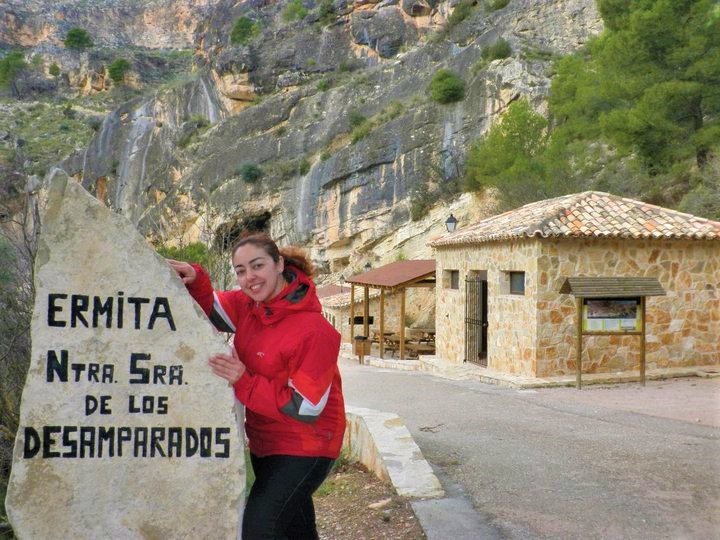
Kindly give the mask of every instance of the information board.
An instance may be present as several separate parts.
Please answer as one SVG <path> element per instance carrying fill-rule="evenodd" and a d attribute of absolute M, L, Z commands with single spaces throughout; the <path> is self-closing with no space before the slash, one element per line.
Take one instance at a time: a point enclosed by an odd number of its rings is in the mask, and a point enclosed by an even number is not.
<path fill-rule="evenodd" d="M 612 333 L 629 333 L 640 332 L 642 323 L 640 306 L 641 300 L 638 296 L 633 298 L 611 298 L 583 299 L 583 318 L 582 323 L 584 332 Z"/>

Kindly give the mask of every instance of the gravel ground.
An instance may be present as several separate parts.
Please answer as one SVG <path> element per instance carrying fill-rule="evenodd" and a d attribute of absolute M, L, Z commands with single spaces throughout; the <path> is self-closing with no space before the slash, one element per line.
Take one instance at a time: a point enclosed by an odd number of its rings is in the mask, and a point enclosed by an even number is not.
<path fill-rule="evenodd" d="M 397 495 L 391 485 L 380 480 L 359 464 L 348 464 L 339 466 L 318 491 L 314 497 L 319 535 L 322 540 L 424 540 L 425 536 L 417 520 L 407 499 L 402 498 Z"/>

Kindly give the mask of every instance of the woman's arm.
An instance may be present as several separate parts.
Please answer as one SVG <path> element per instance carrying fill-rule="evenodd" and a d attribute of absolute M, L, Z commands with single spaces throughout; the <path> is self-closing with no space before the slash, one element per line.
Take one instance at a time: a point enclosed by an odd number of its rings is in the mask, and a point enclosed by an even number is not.
<path fill-rule="evenodd" d="M 200 265 L 167 259 L 172 268 L 178 273 L 189 292 L 206 314 L 215 327 L 220 331 L 234 333 L 237 321 L 243 306 L 241 295 L 242 291 L 214 291 L 208 273 Z"/>
<path fill-rule="evenodd" d="M 246 370 L 233 383 L 237 398 L 249 409 L 255 412 L 283 422 L 299 421 L 305 423 L 314 423 L 323 411 L 328 399 L 334 377 L 336 373 L 340 341 L 340 336 L 333 328 L 327 330 L 312 330 L 299 342 L 296 353 L 298 360 L 296 369 L 292 372 L 287 380 L 271 379 L 258 374 L 252 374 Z"/>

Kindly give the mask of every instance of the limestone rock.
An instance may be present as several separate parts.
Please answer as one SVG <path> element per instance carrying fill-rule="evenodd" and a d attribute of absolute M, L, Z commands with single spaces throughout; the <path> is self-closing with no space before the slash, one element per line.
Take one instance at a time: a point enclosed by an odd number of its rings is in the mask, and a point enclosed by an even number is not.
<path fill-rule="evenodd" d="M 404 12 L 413 17 L 424 16 L 430 15 L 432 9 L 429 3 L 424 0 L 402 0 L 401 6 Z"/>
<path fill-rule="evenodd" d="M 215 78 L 220 93 L 226 97 L 234 100 L 251 101 L 255 98 L 256 94 L 253 85 L 249 82 L 249 78 L 247 73 L 236 74 L 232 73 L 227 73 Z"/>
<path fill-rule="evenodd" d="M 351 14 L 351 31 L 356 44 L 366 45 L 377 52 L 381 57 L 388 58 L 394 56 L 406 40 L 406 34 L 410 28 L 406 26 L 401 10 L 394 6 L 390 6 L 371 11 L 356 11 Z"/>
<path fill-rule="evenodd" d="M 206 359 L 212 352 L 228 350 L 224 341 L 212 328 L 175 274 L 124 218 L 110 211 L 56 169 L 43 216 L 35 273 L 36 299 L 32 325 L 32 356 L 23 398 L 6 505 L 10 522 L 19 538 L 236 538 L 245 487 L 243 442 L 238 429 L 241 412 L 227 383 L 210 372 Z"/>

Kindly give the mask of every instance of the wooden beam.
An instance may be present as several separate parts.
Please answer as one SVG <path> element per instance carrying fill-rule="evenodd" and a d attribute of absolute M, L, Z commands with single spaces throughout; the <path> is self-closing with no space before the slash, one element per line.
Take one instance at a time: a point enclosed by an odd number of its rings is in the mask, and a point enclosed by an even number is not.
<path fill-rule="evenodd" d="M 363 318 L 364 316 L 363 323 L 363 335 L 367 338 L 369 338 L 369 288 L 366 284 L 364 287 L 364 299 Z"/>
<path fill-rule="evenodd" d="M 581 389 L 582 359 L 582 348 L 583 330 L 582 326 L 583 316 L 583 301 L 582 297 L 576 297 L 577 311 L 577 326 L 576 349 L 576 389 Z"/>
<path fill-rule="evenodd" d="M 384 358 L 384 335 L 385 331 L 384 310 L 385 293 L 384 289 L 381 289 L 380 294 L 380 301 L 379 324 L 380 331 L 379 340 L 379 349 L 380 359 Z"/>
<path fill-rule="evenodd" d="M 354 322 L 355 288 L 354 284 L 351 283 L 350 300 L 350 341 L 353 345 L 354 337 Z"/>
<path fill-rule="evenodd" d="M 641 328 L 640 369 L 640 382 L 642 386 L 645 386 L 646 372 L 646 360 L 645 356 L 646 352 L 646 327 L 645 323 L 646 301 L 646 297 L 641 297 L 640 300 L 641 322 Z"/>
<path fill-rule="evenodd" d="M 405 296 L 406 290 L 402 289 L 400 296 L 400 321 L 399 319 L 400 327 L 399 343 L 400 353 L 400 358 L 405 360 Z"/>

